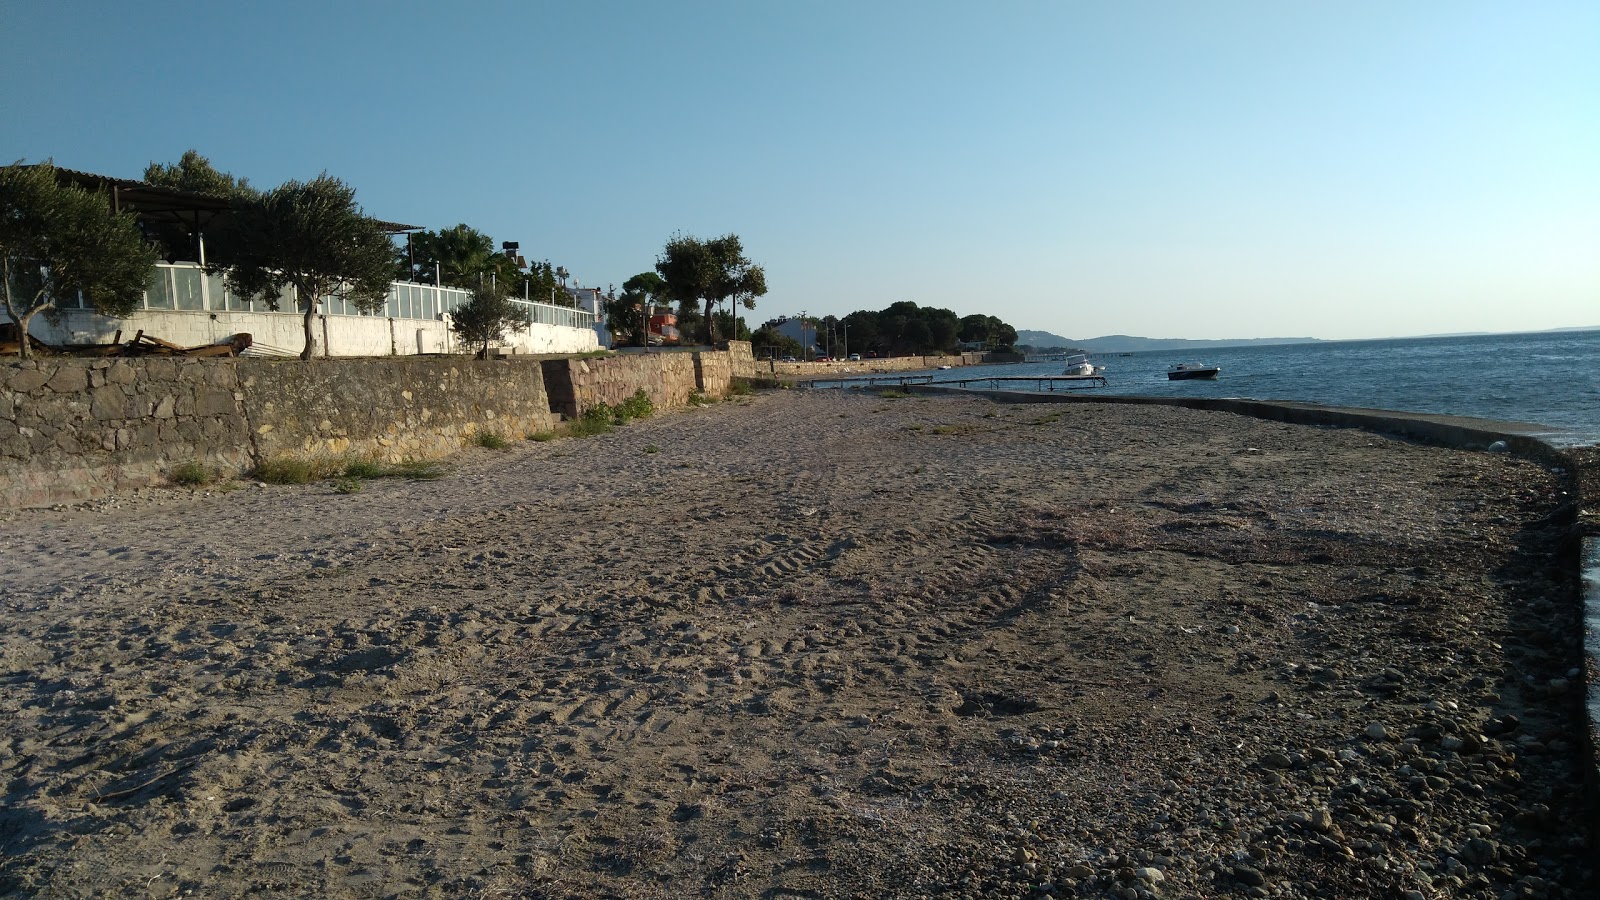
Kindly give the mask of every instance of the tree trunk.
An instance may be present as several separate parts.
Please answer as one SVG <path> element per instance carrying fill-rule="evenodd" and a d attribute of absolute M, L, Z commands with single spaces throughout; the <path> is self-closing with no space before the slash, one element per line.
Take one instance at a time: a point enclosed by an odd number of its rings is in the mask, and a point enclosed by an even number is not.
<path fill-rule="evenodd" d="M 313 319 L 316 308 L 316 301 L 314 300 L 306 305 L 303 315 L 303 332 L 305 340 L 305 344 L 299 358 L 303 361 L 311 360 L 314 350 Z"/>
<path fill-rule="evenodd" d="M 705 306 L 706 343 L 710 346 L 715 346 L 714 298 L 706 298 Z"/>
<path fill-rule="evenodd" d="M 24 313 L 16 319 L 19 336 L 19 358 L 26 360 L 32 358 L 32 353 L 29 335 L 29 323 L 39 308 L 37 307 Z"/>

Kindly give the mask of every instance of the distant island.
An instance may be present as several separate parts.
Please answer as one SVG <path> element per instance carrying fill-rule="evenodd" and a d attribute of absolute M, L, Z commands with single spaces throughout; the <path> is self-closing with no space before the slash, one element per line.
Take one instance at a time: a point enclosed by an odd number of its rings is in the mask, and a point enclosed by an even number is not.
<path fill-rule="evenodd" d="M 1098 353 L 1120 353 L 1159 350 L 1200 349 L 1227 347 L 1296 344 L 1320 342 L 1320 339 L 1305 337 L 1223 339 L 1217 340 L 1165 339 L 1122 335 L 1110 335 L 1087 339 L 1072 339 L 1044 331 L 1018 330 L 1017 346 L 1039 349 L 1070 349 Z"/>

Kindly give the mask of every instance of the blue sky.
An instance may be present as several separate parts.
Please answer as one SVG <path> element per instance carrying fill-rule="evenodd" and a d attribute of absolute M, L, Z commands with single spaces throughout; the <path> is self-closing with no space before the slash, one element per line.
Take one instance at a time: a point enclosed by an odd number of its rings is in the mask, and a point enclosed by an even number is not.
<path fill-rule="evenodd" d="M 351 183 L 369 214 L 437 229 L 463 221 L 604 287 L 648 269 L 671 233 L 739 234 L 772 288 L 755 315 L 846 312 L 907 299 L 1078 338 L 1114 333 L 1197 338 L 1276 336 L 1359 337 L 1600 325 L 1600 5 L 1593 2 L 839 3 L 101 3 L 0 1 L 0 156 L 130 177 L 191 147 L 263 188 L 326 171 Z"/>

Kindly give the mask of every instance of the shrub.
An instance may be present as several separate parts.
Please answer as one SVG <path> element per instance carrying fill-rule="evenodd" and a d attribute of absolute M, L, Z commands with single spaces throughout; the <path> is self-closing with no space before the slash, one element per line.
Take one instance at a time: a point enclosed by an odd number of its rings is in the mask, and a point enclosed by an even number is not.
<path fill-rule="evenodd" d="M 910 393 L 895 389 L 886 389 L 878 392 L 878 396 L 885 399 L 900 399 L 909 397 Z"/>
<path fill-rule="evenodd" d="M 340 478 L 334 484 L 334 492 L 341 494 L 351 494 L 360 492 L 363 486 L 360 480 L 353 478 Z"/>
<path fill-rule="evenodd" d="M 643 448 L 643 452 L 647 454 L 652 454 L 659 453 L 661 448 L 652 444 L 653 445 L 648 445 Z"/>
<path fill-rule="evenodd" d="M 198 486 L 210 483 L 214 474 L 199 462 L 187 462 L 174 467 L 169 474 L 170 480 L 177 484 L 189 486 Z"/>
<path fill-rule="evenodd" d="M 624 419 L 641 418 L 648 418 L 655 412 L 653 403 L 643 389 L 639 389 L 633 395 L 618 406 L 616 410 L 618 418 Z"/>
<path fill-rule="evenodd" d="M 258 480 L 272 484 L 306 484 L 329 476 L 340 470 L 338 465 L 333 460 L 280 456 L 266 460 L 253 472 Z"/>
<path fill-rule="evenodd" d="M 388 468 L 381 462 L 373 458 L 365 458 L 348 461 L 344 467 L 343 474 L 346 478 L 377 478 L 384 477 L 389 474 Z"/>
<path fill-rule="evenodd" d="M 527 437 L 528 440 L 541 443 L 551 441 L 556 439 L 560 436 L 555 430 L 546 430 L 531 433 Z"/>
<path fill-rule="evenodd" d="M 472 443 L 480 447 L 493 450 L 502 450 L 510 446 L 510 442 L 500 433 L 493 431 L 479 431 L 472 436 Z"/>

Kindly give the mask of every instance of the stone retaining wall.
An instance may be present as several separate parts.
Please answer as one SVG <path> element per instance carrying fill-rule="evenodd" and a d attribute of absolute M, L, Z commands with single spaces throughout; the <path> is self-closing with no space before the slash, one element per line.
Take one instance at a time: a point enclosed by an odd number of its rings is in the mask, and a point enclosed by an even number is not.
<path fill-rule="evenodd" d="M 690 395 L 697 389 L 695 355 L 687 352 L 666 352 L 583 359 L 550 359 L 542 362 L 545 388 L 548 393 L 550 410 L 566 418 L 576 418 L 602 402 L 615 407 L 642 389 L 659 411 L 687 406 Z"/>
<path fill-rule="evenodd" d="M 30 506 L 92 498 L 162 479 L 173 466 L 192 460 L 239 472 L 250 465 L 251 453 L 244 416 L 237 402 L 237 375 L 232 365 L 189 359 L 114 360 L 52 359 L 0 363 L 0 501 L 10 506 Z"/>
<path fill-rule="evenodd" d="M 731 373 L 733 377 L 750 378 L 754 377 L 757 372 L 752 346 L 749 341 L 730 341 L 726 348 L 730 355 Z"/>
<path fill-rule="evenodd" d="M 770 360 L 761 360 L 753 363 L 755 371 L 779 376 L 836 378 L 841 376 L 926 370 L 944 366 L 957 367 L 975 365 L 985 362 L 985 354 L 979 352 L 944 356 L 908 356 L 854 361 L 804 362 L 786 363 Z"/>
<path fill-rule="evenodd" d="M 248 420 L 256 458 L 261 461 L 276 456 L 357 455 L 390 460 L 433 458 L 456 452 L 478 432 L 495 432 L 514 439 L 552 428 L 553 420 L 538 360 L 479 361 L 459 358 L 429 359 L 376 358 L 336 360 L 237 359 L 242 407 Z"/>

